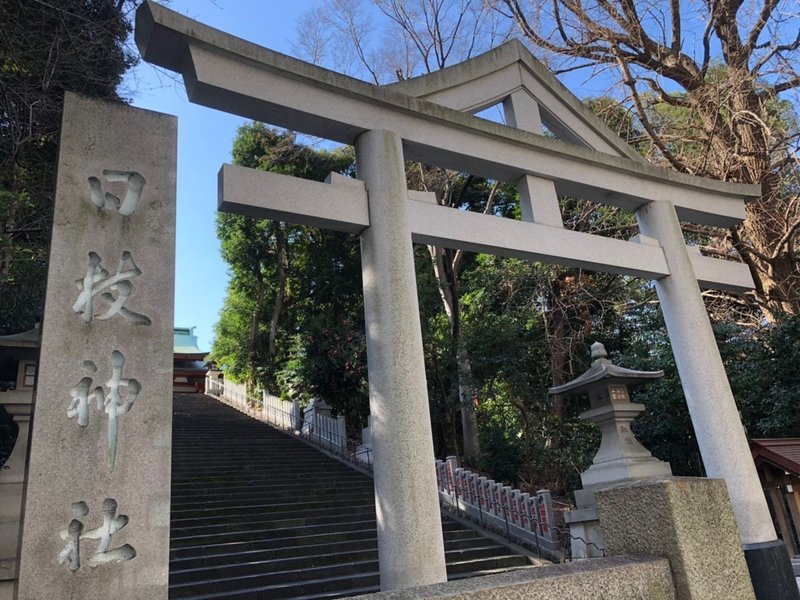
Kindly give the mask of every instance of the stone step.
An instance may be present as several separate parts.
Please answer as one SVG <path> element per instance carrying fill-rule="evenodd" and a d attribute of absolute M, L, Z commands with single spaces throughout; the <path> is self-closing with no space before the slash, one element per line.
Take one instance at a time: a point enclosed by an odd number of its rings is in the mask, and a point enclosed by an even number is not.
<path fill-rule="evenodd" d="M 203 471 L 176 473 L 175 481 L 177 485 L 188 483 L 193 484 L 201 482 L 206 482 L 211 485 L 222 485 L 247 481 L 257 482 L 270 480 L 275 481 L 275 477 L 285 477 L 290 480 L 301 480 L 305 479 L 308 485 L 312 484 L 308 473 L 300 472 L 295 470 L 277 471 L 251 470 L 243 469 L 238 471 L 221 471 L 213 472 Z M 330 468 L 330 475 L 339 476 L 336 468 Z M 328 466 L 323 463 L 319 467 L 320 472 L 326 470 Z"/>
<path fill-rule="evenodd" d="M 270 512 L 280 511 L 292 505 L 291 499 L 298 496 L 289 494 L 277 494 L 273 495 L 259 494 L 225 496 L 194 501 L 188 497 L 173 503 L 172 514 L 174 518 L 187 518 L 202 517 L 212 514 L 219 514 L 222 508 L 226 508 L 230 506 L 231 510 L 243 512 L 247 511 Z M 336 501 L 340 504 L 348 503 L 355 504 L 374 504 L 374 493 L 370 490 L 361 490 L 355 489 L 341 495 Z M 330 493 L 306 494 L 302 503 L 296 504 L 301 510 L 330 506 L 326 500 L 332 494 Z M 260 511 L 260 507 L 265 507 L 264 511 Z"/>
<path fill-rule="evenodd" d="M 177 445 L 174 455 L 183 464 L 202 464 L 208 462 L 224 462 L 230 458 L 248 461 L 264 461 L 268 464 L 308 464 L 314 462 L 326 462 L 327 457 L 321 454 L 314 448 L 304 443 L 302 448 L 295 447 L 299 440 L 287 437 L 286 442 L 279 445 L 266 440 L 253 440 L 249 442 L 239 442 L 243 445 L 226 444 L 224 448 L 232 454 L 223 456 L 219 454 L 216 447 L 201 449 L 188 446 L 184 449 Z M 290 449 L 292 453 L 289 457 L 283 453 Z M 217 432 L 212 435 L 219 436 L 227 432 Z M 236 435 L 234 430 L 226 435 Z M 275 432 L 279 435 L 285 435 L 279 432 Z"/>
<path fill-rule="evenodd" d="M 216 580 L 242 576 L 295 570 L 297 571 L 317 567 L 378 560 L 376 540 L 372 545 L 360 548 L 320 548 L 318 553 L 310 552 L 295 556 L 256 557 L 248 554 L 246 562 L 242 562 L 238 557 L 228 556 L 227 561 L 220 564 L 199 564 L 199 561 L 186 561 L 180 567 L 174 565 L 170 572 L 170 583 L 179 584 L 202 580 Z M 470 565 L 474 562 L 489 558 L 492 562 L 488 566 L 497 569 L 496 562 L 506 549 L 497 544 L 487 544 L 484 540 L 482 546 L 446 551 L 446 562 L 457 570 L 462 565 Z M 525 565 L 526 561 L 515 560 L 513 566 Z M 523 557 L 512 557 L 518 559 Z"/>
<path fill-rule="evenodd" d="M 226 581 L 232 578 L 255 576 L 271 577 L 284 573 L 292 573 L 291 578 L 299 577 L 298 572 L 318 568 L 334 568 L 339 565 L 345 565 L 378 562 L 377 547 L 374 548 L 322 554 L 312 554 L 296 557 L 233 563 L 209 567 L 194 567 L 170 570 L 170 586 L 202 581 L 207 583 L 221 581 Z M 282 581 L 279 577 L 276 581 Z"/>
<path fill-rule="evenodd" d="M 199 574 L 186 583 L 174 583 L 170 574 L 169 598 L 291 598 L 306 595 L 339 591 L 355 585 L 378 585 L 377 574 L 378 563 L 377 559 L 309 567 L 304 567 L 302 571 L 296 569 L 214 578 L 204 578 Z M 527 564 L 517 556 L 494 557 L 468 560 L 447 564 L 448 579 L 457 579 L 472 575 L 485 574 L 516 568 L 527 568 Z"/>
<path fill-rule="evenodd" d="M 170 598 L 280 599 L 306 600 L 340 598 L 379 590 L 374 492 L 371 478 L 323 454 L 292 435 L 273 429 L 207 397 L 194 397 L 189 401 L 175 401 L 170 564 Z M 506 547 L 461 524 L 447 519 L 442 522 L 449 579 L 524 567 L 529 563 L 526 557 L 511 555 Z"/>
<path fill-rule="evenodd" d="M 251 540 L 239 540 L 227 538 L 215 541 L 210 540 L 194 545 L 173 546 L 170 550 L 171 561 L 175 560 L 178 565 L 182 560 L 208 557 L 212 558 L 217 555 L 242 554 L 246 556 L 248 552 L 258 552 L 278 549 L 290 552 L 295 550 L 305 552 L 305 547 L 314 547 L 320 545 L 353 543 L 371 540 L 376 540 L 376 530 L 372 527 L 362 529 L 350 529 L 346 531 L 316 532 L 309 535 L 303 535 L 295 531 L 296 535 L 291 535 L 269 539 L 259 538 Z"/>
<path fill-rule="evenodd" d="M 232 457 L 227 457 L 223 460 L 198 460 L 176 465 L 178 472 L 182 471 L 192 475 L 221 469 L 248 470 L 255 468 L 266 470 L 289 473 L 294 472 L 300 473 L 317 474 L 321 475 L 318 470 L 321 465 L 327 465 L 324 461 L 309 459 L 288 464 L 281 462 L 275 457 L 271 460 L 252 456 L 238 460 Z M 344 474 L 352 470 L 346 466 L 341 464 L 332 467 L 334 471 Z"/>
<path fill-rule="evenodd" d="M 262 533 L 270 531 L 291 528 L 301 528 L 333 526 L 369 519 L 374 519 L 374 508 L 371 504 L 363 507 L 353 507 L 328 511 L 322 516 L 316 516 L 302 517 L 290 512 L 278 514 L 279 518 L 272 518 L 274 516 L 254 517 L 251 522 L 238 522 L 234 521 L 211 524 L 180 525 L 172 527 L 178 538 L 189 535 L 210 535 L 230 533 L 241 533 L 246 534 L 254 529 Z M 314 515 L 319 514 L 314 510 Z"/>
<path fill-rule="evenodd" d="M 229 481 L 212 482 L 210 476 L 202 477 L 195 477 L 186 482 L 176 481 L 172 484 L 176 494 L 202 494 L 205 489 L 209 493 L 217 493 L 221 491 L 233 493 L 243 489 L 260 490 L 281 489 L 280 480 L 275 480 L 271 478 L 270 474 L 266 473 L 259 477 L 240 478 Z M 331 480 L 326 477 L 324 481 L 315 477 L 311 478 L 301 473 L 285 477 L 281 480 L 293 489 L 300 485 L 306 489 L 313 488 L 315 484 L 324 485 L 330 485 Z M 340 486 L 336 489 L 341 489 L 341 484 L 344 484 L 348 487 L 357 486 L 368 486 L 372 488 L 371 481 L 365 483 L 362 476 L 353 471 L 352 475 L 346 473 L 342 475 L 337 474 L 335 480 Z"/>
<path fill-rule="evenodd" d="M 518 555 L 508 554 L 502 554 L 488 557 L 474 558 L 466 558 L 462 560 L 457 560 L 453 562 L 448 562 L 447 567 L 448 577 L 455 575 L 466 575 L 472 573 L 503 570 L 526 567 L 531 566 L 526 557 Z M 507 550 L 501 547 L 506 553 Z"/>
<path fill-rule="evenodd" d="M 292 498 L 303 497 L 327 497 L 337 493 L 341 493 L 341 486 L 332 485 L 328 482 L 324 485 L 316 485 L 309 489 L 308 485 L 300 482 L 296 483 L 287 482 L 281 486 L 273 484 L 260 486 L 255 485 L 232 488 L 228 487 L 217 491 L 208 490 L 204 492 L 200 489 L 180 492 L 172 495 L 172 505 L 188 505 L 200 507 L 220 503 L 227 503 L 234 500 L 239 501 Z M 348 493 L 375 494 L 372 485 L 355 485 L 348 483 L 346 486 Z"/>
<path fill-rule="evenodd" d="M 342 598 L 347 598 L 364 594 L 374 593 L 380 591 L 380 589 L 378 585 L 370 587 L 367 587 L 351 590 L 344 592 L 339 591 L 327 592 L 323 592 L 314 594 L 299 596 L 294 596 L 291 600 L 330 600 Z"/>
<path fill-rule="evenodd" d="M 268 548 L 243 549 L 238 545 L 232 548 L 220 546 L 217 554 L 204 545 L 195 555 L 184 553 L 180 558 L 171 553 L 170 563 L 172 572 L 180 572 L 186 569 L 195 568 L 207 568 L 232 564 L 244 561 L 248 562 L 267 561 L 285 558 L 309 557 L 331 553 L 345 553 L 377 549 L 377 538 L 373 536 L 362 539 L 339 541 L 329 540 L 320 540 L 318 535 L 307 544 L 288 546 L 274 544 Z"/>
<path fill-rule="evenodd" d="M 274 466 L 290 466 L 294 468 L 312 465 L 327 461 L 321 459 L 327 458 L 320 454 L 314 449 L 309 447 L 306 453 L 295 453 L 296 448 L 289 446 L 277 448 L 273 447 L 261 448 L 257 446 L 249 453 L 245 447 L 240 451 L 231 449 L 233 454 L 222 456 L 216 453 L 202 454 L 192 451 L 187 451 L 185 456 L 179 456 L 175 457 L 180 461 L 180 466 L 202 466 L 208 464 L 223 464 L 231 462 L 245 462 L 256 463 Z M 280 454 L 289 449 L 293 451 L 292 459 L 287 461 L 286 456 Z"/>
<path fill-rule="evenodd" d="M 259 461 L 253 461 L 249 463 L 220 463 L 214 466 L 199 463 L 196 467 L 191 468 L 177 467 L 172 469 L 178 480 L 195 477 L 208 477 L 210 472 L 215 476 L 222 475 L 246 476 L 254 471 L 258 473 L 268 473 L 278 476 L 293 474 L 303 474 L 320 473 L 320 469 L 329 468 L 329 474 L 346 473 L 349 468 L 343 465 L 333 466 L 326 462 L 311 463 L 303 468 L 291 465 L 266 465 Z"/>
<path fill-rule="evenodd" d="M 229 518 L 237 518 L 246 519 L 255 514 L 263 515 L 269 513 L 292 513 L 301 514 L 318 512 L 324 510 L 357 506 L 370 506 L 374 508 L 374 494 L 369 491 L 365 493 L 349 492 L 332 500 L 328 498 L 308 499 L 298 502 L 287 502 L 284 497 L 279 501 L 266 502 L 263 498 L 244 500 L 238 497 L 227 505 L 217 502 L 201 507 L 190 504 L 173 506 L 172 515 L 173 522 L 182 523 L 197 520 L 212 522 L 218 519 Z M 225 508 L 224 514 L 220 514 L 221 507 Z"/>
<path fill-rule="evenodd" d="M 344 553 L 363 550 L 377 550 L 377 538 L 373 536 L 362 539 L 354 539 L 338 541 L 335 534 L 331 534 L 324 540 L 322 535 L 309 536 L 305 544 L 299 544 L 294 540 L 289 540 L 292 545 L 287 545 L 284 539 L 246 545 L 242 543 L 224 544 L 217 546 L 216 550 L 208 545 L 172 550 L 171 555 L 171 563 L 174 569 L 181 570 L 188 568 L 221 566 L 243 561 L 250 562 L 318 555 L 336 552 Z M 455 558 L 461 552 L 486 552 L 490 549 L 498 550 L 496 545 L 487 546 L 487 540 L 479 535 L 470 537 L 451 539 L 445 539 L 445 550 L 448 556 Z"/>
<path fill-rule="evenodd" d="M 306 567 L 301 570 L 294 569 L 229 577 L 218 579 L 195 579 L 191 582 L 173 584 L 170 576 L 169 593 L 170 598 L 180 598 L 183 590 L 194 590 L 201 589 L 206 593 L 214 593 L 257 588 L 264 590 L 271 588 L 284 586 L 291 584 L 299 588 L 305 588 L 309 581 L 316 582 L 328 580 L 334 580 L 345 577 L 351 578 L 378 573 L 378 563 L 377 558 L 373 560 L 366 560 L 349 563 L 341 563 L 311 567 Z M 275 597 L 266 593 L 261 597 L 268 598 Z"/>
<path fill-rule="evenodd" d="M 271 539 L 286 538 L 294 536 L 306 536 L 327 533 L 356 534 L 368 527 L 374 534 L 376 522 L 374 517 L 360 521 L 340 522 L 302 527 L 268 528 L 258 528 L 246 531 L 229 531 L 212 534 L 191 532 L 184 534 L 176 531 L 171 537 L 171 547 L 177 548 L 204 544 L 209 545 L 237 541 L 244 542 Z"/>
<path fill-rule="evenodd" d="M 379 590 L 379 575 L 377 571 L 355 575 L 345 574 L 339 576 L 273 585 L 253 585 L 246 587 L 233 589 L 209 591 L 199 586 L 187 586 L 180 589 L 169 588 L 169 599 L 206 600 L 224 599 L 231 600 L 270 600 L 308 598 L 338 598 L 352 596 L 356 590 L 365 590 L 361 593 Z"/>
<path fill-rule="evenodd" d="M 253 551 L 268 549 L 310 545 L 368 539 L 376 537 L 375 520 L 358 523 L 348 523 L 308 528 L 250 532 L 246 535 L 239 533 L 231 533 L 213 536 L 189 536 L 181 538 L 173 536 L 170 554 L 173 558 L 184 558 L 208 555 Z M 473 529 L 453 529 L 455 522 L 445 521 L 443 525 L 446 548 L 466 547 L 484 539 Z M 268 533 L 272 537 L 265 537 Z"/>

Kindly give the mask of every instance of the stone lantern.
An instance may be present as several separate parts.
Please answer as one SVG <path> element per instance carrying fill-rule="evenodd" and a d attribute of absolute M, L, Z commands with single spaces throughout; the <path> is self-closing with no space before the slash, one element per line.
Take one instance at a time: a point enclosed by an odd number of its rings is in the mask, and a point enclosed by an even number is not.
<path fill-rule="evenodd" d="M 654 477 L 672 475 L 669 464 L 655 458 L 635 437 L 630 428 L 630 424 L 644 409 L 644 405 L 630 402 L 628 386 L 641 384 L 663 377 L 663 371 L 637 371 L 614 365 L 608 358 L 603 344 L 596 342 L 591 347 L 592 364 L 589 370 L 572 381 L 549 390 L 551 395 L 558 394 L 569 396 L 587 394 L 590 401 L 590 409 L 581 413 L 580 418 L 596 423 L 600 429 L 602 437 L 600 446 L 591 466 L 581 476 L 584 489 L 575 492 L 577 510 L 566 513 L 564 518 L 570 527 L 573 558 L 584 558 L 602 556 L 602 535 L 597 517 L 594 493 L 597 489 L 617 483 Z"/>

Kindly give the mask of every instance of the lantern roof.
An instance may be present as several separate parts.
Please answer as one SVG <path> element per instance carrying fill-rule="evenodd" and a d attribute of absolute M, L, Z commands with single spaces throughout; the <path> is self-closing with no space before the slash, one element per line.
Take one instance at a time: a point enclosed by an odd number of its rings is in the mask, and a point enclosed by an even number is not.
<path fill-rule="evenodd" d="M 663 370 L 653 371 L 641 371 L 629 369 L 615 365 L 607 357 L 607 353 L 603 344 L 596 341 L 591 347 L 592 364 L 588 371 L 569 382 L 549 389 L 549 394 L 565 394 L 572 395 L 581 393 L 597 386 L 599 382 L 623 384 L 628 385 L 638 385 L 664 376 Z"/>

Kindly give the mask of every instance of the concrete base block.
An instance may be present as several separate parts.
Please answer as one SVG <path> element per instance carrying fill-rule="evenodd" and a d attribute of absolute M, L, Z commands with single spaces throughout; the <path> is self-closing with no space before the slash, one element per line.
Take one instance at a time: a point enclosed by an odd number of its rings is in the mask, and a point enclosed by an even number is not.
<path fill-rule="evenodd" d="M 416 600 L 438 598 L 453 600 L 539 600 L 597 598 L 608 600 L 671 600 L 676 598 L 668 561 L 650 556 L 631 555 L 577 562 L 556 566 L 533 568 L 437 584 L 358 596 L 363 600 Z"/>
<path fill-rule="evenodd" d="M 584 488 L 607 486 L 609 482 L 635 480 L 654 477 L 668 477 L 672 475 L 670 465 L 651 456 L 644 457 L 625 457 L 614 460 L 591 465 L 585 472 L 580 475 Z"/>
<path fill-rule="evenodd" d="M 643 553 L 667 557 L 670 561 L 678 598 L 684 600 L 750 600 L 755 598 L 725 483 L 721 480 L 669 477 L 619 484 L 596 492 L 597 508 L 604 535 L 606 554 Z"/>
<path fill-rule="evenodd" d="M 744 553 L 757 600 L 800 600 L 800 593 L 790 557 L 783 540 L 777 539 L 773 541 L 756 544 L 745 544 Z"/>
<path fill-rule="evenodd" d="M 569 527 L 571 540 L 571 555 L 572 559 L 598 558 L 604 556 L 603 550 L 604 544 L 601 526 L 597 516 L 596 507 L 588 508 L 570 511 L 564 514 L 565 521 Z"/>

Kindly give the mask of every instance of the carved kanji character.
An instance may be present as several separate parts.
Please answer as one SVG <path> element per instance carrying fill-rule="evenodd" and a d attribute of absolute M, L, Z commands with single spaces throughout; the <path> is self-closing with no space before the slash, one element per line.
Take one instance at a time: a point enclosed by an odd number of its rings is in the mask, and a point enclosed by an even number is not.
<path fill-rule="evenodd" d="M 90 189 L 90 202 L 99 208 L 109 208 L 124 216 L 133 214 L 141 198 L 146 179 L 136 171 L 104 170 L 103 175 L 108 182 L 127 182 L 127 189 L 123 200 L 109 192 L 103 193 L 101 180 L 96 177 L 88 177 Z"/>
<path fill-rule="evenodd" d="M 88 265 L 86 275 L 76 282 L 80 293 L 72 308 L 85 322 L 90 322 L 95 318 L 106 321 L 118 313 L 134 325 L 150 325 L 151 321 L 148 317 L 127 309 L 125 305 L 133 291 L 133 285 L 129 280 L 142 274 L 134 262 L 130 252 L 123 251 L 115 275 L 110 275 L 108 271 L 101 266 L 102 259 L 96 252 L 88 252 Z M 95 316 L 94 298 L 97 294 L 101 294 L 101 298 L 110 304 L 109 308 L 104 312 Z M 108 289 L 117 293 L 116 297 L 110 291 L 103 291 Z"/>

